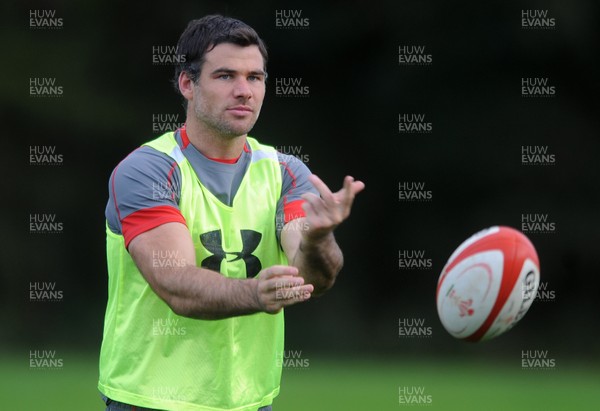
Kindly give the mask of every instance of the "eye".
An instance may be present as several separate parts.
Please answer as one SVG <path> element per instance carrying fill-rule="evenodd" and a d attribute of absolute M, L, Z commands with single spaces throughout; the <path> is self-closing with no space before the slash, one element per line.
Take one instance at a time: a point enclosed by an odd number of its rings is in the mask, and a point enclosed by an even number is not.
<path fill-rule="evenodd" d="M 219 79 L 228 80 L 232 78 L 233 77 L 229 74 L 222 74 L 217 77 Z"/>
<path fill-rule="evenodd" d="M 248 76 L 248 80 L 252 82 L 259 82 L 263 80 L 262 76 L 258 75 L 250 75 L 252 76 Z"/>

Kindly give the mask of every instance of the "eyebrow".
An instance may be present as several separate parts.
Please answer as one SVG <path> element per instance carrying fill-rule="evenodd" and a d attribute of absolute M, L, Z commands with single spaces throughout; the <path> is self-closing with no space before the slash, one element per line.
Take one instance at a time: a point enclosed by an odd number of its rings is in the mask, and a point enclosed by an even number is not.
<path fill-rule="evenodd" d="M 238 73 L 238 71 L 224 67 L 220 67 L 212 71 L 211 74 L 225 73 L 226 74 L 234 74 Z M 260 75 L 265 76 L 268 74 L 263 70 L 253 70 L 248 73 L 251 75 Z"/>

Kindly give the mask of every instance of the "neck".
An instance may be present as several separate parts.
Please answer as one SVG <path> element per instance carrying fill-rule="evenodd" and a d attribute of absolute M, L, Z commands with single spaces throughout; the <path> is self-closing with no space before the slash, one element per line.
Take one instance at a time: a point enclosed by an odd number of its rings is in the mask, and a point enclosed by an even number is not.
<path fill-rule="evenodd" d="M 246 140 L 246 134 L 240 136 L 234 137 L 223 136 L 205 126 L 199 122 L 192 116 L 188 116 L 186 123 L 186 132 L 191 144 L 206 157 L 216 159 L 231 159 L 238 158 L 242 153 Z"/>

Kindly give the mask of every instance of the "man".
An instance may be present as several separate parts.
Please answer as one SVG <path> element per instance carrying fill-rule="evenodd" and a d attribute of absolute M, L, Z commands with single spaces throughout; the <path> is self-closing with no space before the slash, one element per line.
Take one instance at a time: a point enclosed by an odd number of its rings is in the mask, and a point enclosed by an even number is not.
<path fill-rule="evenodd" d="M 346 176 L 341 190 L 334 193 L 299 160 L 276 152 L 247 135 L 257 120 L 265 93 L 267 50 L 254 30 L 239 20 L 214 15 L 190 22 L 177 44 L 182 62 L 176 69 L 176 85 L 186 103 L 186 127 L 167 133 L 135 150 L 114 169 L 109 184 L 109 199 L 106 211 L 109 291 L 100 361 L 99 389 L 110 410 L 150 409 L 173 410 L 270 410 L 273 398 L 279 393 L 283 348 L 283 308 L 304 301 L 331 288 L 344 260 L 332 232 L 348 216 L 355 196 L 365 185 Z"/>

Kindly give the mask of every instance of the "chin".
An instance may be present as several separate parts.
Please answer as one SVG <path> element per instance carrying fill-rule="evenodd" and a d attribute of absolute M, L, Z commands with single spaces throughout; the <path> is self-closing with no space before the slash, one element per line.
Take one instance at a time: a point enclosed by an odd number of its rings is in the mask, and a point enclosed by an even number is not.
<path fill-rule="evenodd" d="M 245 128 L 229 128 L 231 129 L 221 131 L 222 136 L 228 139 L 233 139 L 246 135 L 250 130 L 251 129 Z"/>
<path fill-rule="evenodd" d="M 253 124 L 247 124 L 243 126 L 234 127 L 230 127 L 230 132 L 236 136 L 240 136 L 245 135 L 253 128 L 254 124 L 254 122 L 251 123 Z"/>

